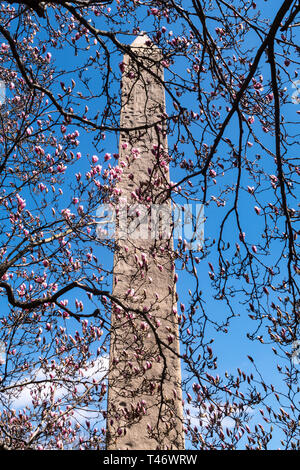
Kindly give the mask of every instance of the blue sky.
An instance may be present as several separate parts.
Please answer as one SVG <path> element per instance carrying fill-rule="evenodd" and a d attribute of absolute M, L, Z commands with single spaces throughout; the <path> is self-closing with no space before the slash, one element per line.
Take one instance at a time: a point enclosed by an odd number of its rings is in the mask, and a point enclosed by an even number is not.
<path fill-rule="evenodd" d="M 226 371 L 235 373 L 238 366 L 247 373 L 251 373 L 253 369 L 246 355 L 251 355 L 266 379 L 266 383 L 271 382 L 281 388 L 281 380 L 276 371 L 276 362 L 271 347 L 262 344 L 258 341 L 251 341 L 246 337 L 247 332 L 255 331 L 256 325 L 248 316 L 247 305 L 243 296 L 236 295 L 232 302 L 237 316 L 230 321 L 229 333 L 217 332 L 211 324 L 208 329 L 208 338 L 214 339 L 213 347 L 218 359 L 218 369 L 213 372 L 221 375 Z M 96 149 L 91 135 L 80 131 L 78 151 L 82 152 L 82 158 L 66 173 L 65 182 L 62 186 L 64 191 L 63 203 L 74 196 L 67 188 L 68 183 L 79 170 L 83 175 L 89 167 L 88 158 L 97 153 L 101 161 L 106 151 L 112 154 L 118 152 L 118 135 L 114 133 L 106 133 L 106 137 Z M 225 303 L 214 299 L 214 292 L 208 272 L 209 270 L 208 261 L 217 267 L 218 259 L 216 251 L 212 249 L 208 257 L 197 265 L 197 273 L 208 315 L 213 321 L 225 319 L 229 311 Z M 256 203 L 254 197 L 246 191 L 241 191 L 239 202 L 241 224 L 250 244 L 258 244 L 257 237 L 263 227 L 263 218 L 255 214 L 254 207 Z M 228 194 L 225 208 L 218 207 L 212 202 L 205 209 L 205 236 L 210 243 L 219 231 L 220 223 L 233 201 L 232 196 Z M 82 58 L 82 52 L 76 58 L 69 48 L 59 51 L 53 52 L 55 63 L 63 69 L 80 62 Z M 181 271 L 178 262 L 177 271 L 180 277 L 177 286 L 180 302 L 189 305 L 188 289 L 192 289 L 193 282 L 190 276 Z M 265 171 L 270 174 L 277 174 L 273 159 L 264 153 L 255 142 L 248 153 L 251 159 L 256 159 L 259 153 Z M 237 172 L 231 169 L 222 176 L 217 175 L 217 186 L 212 183 L 208 191 L 207 201 L 214 195 L 216 187 L 225 189 L 234 183 Z M 224 238 L 232 244 L 228 252 L 228 257 L 234 253 L 239 231 L 232 215 L 224 229 Z M 292 102 L 284 106 L 283 113 L 286 121 L 290 121 L 292 128 L 297 120 L 299 106 Z M 258 137 L 263 137 L 265 144 L 274 151 L 274 137 L 271 132 L 265 135 L 256 121 L 254 125 Z M 179 58 L 171 69 L 165 72 L 165 81 L 173 79 L 172 72 L 181 72 L 186 66 L 185 59 Z M 110 251 L 97 247 L 95 251 L 96 256 L 105 262 L 105 267 L 112 266 L 113 259 Z M 189 111 L 199 112 L 199 107 L 190 93 L 181 98 Z M 224 136 L 231 138 L 236 146 L 237 121 L 234 116 Z M 276 0 L 270 9 L 270 2 L 260 2 L 259 8 L 263 10 L 269 15 L 275 13 L 276 7 L 283 3 Z M 122 58 L 120 54 L 112 54 L 111 66 L 114 73 L 121 79 L 119 63 Z M 171 180 L 177 182 L 185 175 L 183 170 L 171 164 L 170 170 Z M 89 103 L 91 116 L 103 106 L 103 97 Z M 183 147 L 186 159 L 195 160 L 194 148 L 187 142 Z M 218 147 L 216 156 L 225 157 L 228 153 L 228 147 L 223 141 Z M 254 53 L 259 44 L 259 40 L 256 35 L 250 33 L 247 46 L 251 43 Z M 173 35 L 181 34 L 180 25 L 169 25 L 165 22 L 168 34 L 172 29 Z M 272 251 L 268 256 L 269 265 L 275 265 L 277 253 L 275 243 Z M 255 75 L 269 76 L 268 64 L 263 59 L 261 70 Z M 256 193 L 262 205 L 269 201 L 269 192 L 259 194 L 259 187 Z M 144 21 L 141 29 L 148 31 L 152 29 L 152 16 Z M 171 99 L 167 95 L 166 100 L 167 111 L 170 115 L 174 111 Z M 90 70 L 91 84 L 97 86 L 97 72 Z M 129 44 L 135 37 L 120 34 L 119 39 Z M 112 91 L 119 92 L 119 83 L 117 79 L 111 86 Z M 222 108 L 222 115 L 226 116 L 224 101 L 220 96 L 219 104 Z M 274 448 L 280 446 L 279 435 L 274 434 Z M 4 312 L 8 312 L 5 298 L 1 298 L 1 306 Z M 274 296 L 272 292 L 265 299 L 266 309 Z M 170 150 L 175 142 L 175 138 L 171 134 L 168 138 Z M 231 279 L 233 287 L 239 288 L 241 281 L 237 279 Z M 75 302 L 76 292 L 70 294 L 70 305 Z M 244 178 L 241 184 L 246 187 L 252 182 Z M 290 97 L 295 90 L 289 82 L 288 87 Z M 78 327 L 68 320 L 70 331 Z M 291 156 L 296 157 L 296 150 L 290 147 Z M 198 130 L 196 124 L 191 127 L 196 136 Z M 208 81 L 203 83 L 204 88 L 211 89 Z M 97 19 L 99 26 L 104 27 L 101 18 Z M 187 376 L 183 365 L 183 379 Z M 296 210 L 297 200 L 293 203 Z M 57 83 L 53 89 L 61 86 Z M 253 421 L 258 419 L 255 413 Z M 182 198 L 177 201 L 182 203 Z M 66 85 L 69 79 L 65 79 Z"/>

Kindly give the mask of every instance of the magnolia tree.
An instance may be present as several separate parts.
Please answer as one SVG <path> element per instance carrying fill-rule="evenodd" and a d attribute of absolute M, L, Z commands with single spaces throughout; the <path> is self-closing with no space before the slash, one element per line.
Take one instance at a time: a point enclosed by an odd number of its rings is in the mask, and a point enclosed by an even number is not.
<path fill-rule="evenodd" d="M 294 41 L 300 4 L 294 0 L 258 2 L 247 1 L 143 0 L 10 1 L 0 3 L 1 56 L 0 61 L 1 98 L 0 119 L 1 236 L 0 263 L 1 324 L 0 445 L 5 449 L 105 449 L 105 419 L 111 310 L 118 301 L 111 294 L 113 239 L 98 236 L 96 212 L 100 204 L 118 204 L 117 184 L 124 171 L 118 160 L 118 139 L 120 128 L 121 77 L 124 71 L 123 54 L 129 53 L 137 71 L 129 77 L 134 81 L 144 65 L 128 46 L 141 31 L 146 31 L 152 44 L 161 48 L 168 113 L 161 116 L 168 133 L 171 182 L 165 197 L 180 204 L 204 204 L 206 218 L 204 243 L 197 249 L 191 249 L 184 236 L 175 241 L 172 256 L 176 258 L 178 304 L 186 446 L 195 449 L 299 449 L 299 362 L 298 354 L 299 290 L 297 283 L 296 178 L 300 171 L 296 161 L 297 79 L 297 56 L 300 50 Z M 228 357 L 229 344 L 235 358 Z"/>

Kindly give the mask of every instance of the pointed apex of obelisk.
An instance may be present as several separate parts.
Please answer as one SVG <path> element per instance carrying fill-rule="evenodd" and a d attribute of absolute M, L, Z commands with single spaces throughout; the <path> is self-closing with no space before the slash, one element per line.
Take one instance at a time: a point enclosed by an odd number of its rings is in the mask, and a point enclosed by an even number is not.
<path fill-rule="evenodd" d="M 149 46 L 152 42 L 148 36 L 143 30 L 135 39 L 131 45 L 131 47 L 149 47 Z M 149 44 L 146 44 L 147 43 Z"/>

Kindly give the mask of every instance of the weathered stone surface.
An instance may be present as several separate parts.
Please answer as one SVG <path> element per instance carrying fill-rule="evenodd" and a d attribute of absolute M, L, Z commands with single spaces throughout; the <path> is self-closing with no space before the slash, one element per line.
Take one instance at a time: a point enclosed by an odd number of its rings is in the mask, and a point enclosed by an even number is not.
<path fill-rule="evenodd" d="M 125 236 L 120 229 L 114 261 L 113 295 L 116 300 L 112 317 L 108 403 L 107 449 L 184 449 L 180 364 L 174 266 L 169 250 L 172 246 L 171 228 L 157 227 L 158 238 L 142 221 L 144 232 L 141 240 L 141 225 Z M 124 58 L 124 68 L 122 83 L 122 103 L 121 124 L 122 128 L 136 128 L 142 125 L 146 128 L 120 134 L 119 164 L 126 163 L 121 181 L 117 184 L 122 196 L 131 208 L 133 214 L 132 223 L 141 217 L 136 217 L 137 211 L 150 215 L 152 205 L 164 203 L 169 186 L 167 143 L 163 120 L 165 111 L 165 97 L 163 85 L 163 73 L 160 66 L 160 50 L 154 46 L 149 49 L 147 36 L 139 36 L 131 46 L 137 52 L 145 69 L 134 66 L 128 54 Z M 170 203 L 165 203 L 163 207 L 164 216 L 171 220 Z M 135 149 L 140 149 L 139 158 L 134 159 Z M 160 78 L 156 81 L 151 71 Z M 141 205 L 132 208 L 136 203 Z"/>

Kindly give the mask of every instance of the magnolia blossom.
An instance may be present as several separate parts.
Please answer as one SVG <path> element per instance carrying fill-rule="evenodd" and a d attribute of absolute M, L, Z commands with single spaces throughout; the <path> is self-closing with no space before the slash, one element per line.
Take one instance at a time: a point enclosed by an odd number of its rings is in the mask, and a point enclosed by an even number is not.
<path fill-rule="evenodd" d="M 257 215 L 258 214 L 259 215 L 261 211 L 261 209 L 259 207 L 255 206 L 254 209 Z"/>
<path fill-rule="evenodd" d="M 16 194 L 16 198 L 18 203 L 18 210 L 21 211 L 26 207 L 26 203 L 25 199 L 22 198 L 18 195 L 20 194 Z"/>
<path fill-rule="evenodd" d="M 125 66 L 124 62 L 120 62 L 119 65 L 119 67 L 122 73 L 125 71 Z"/>

